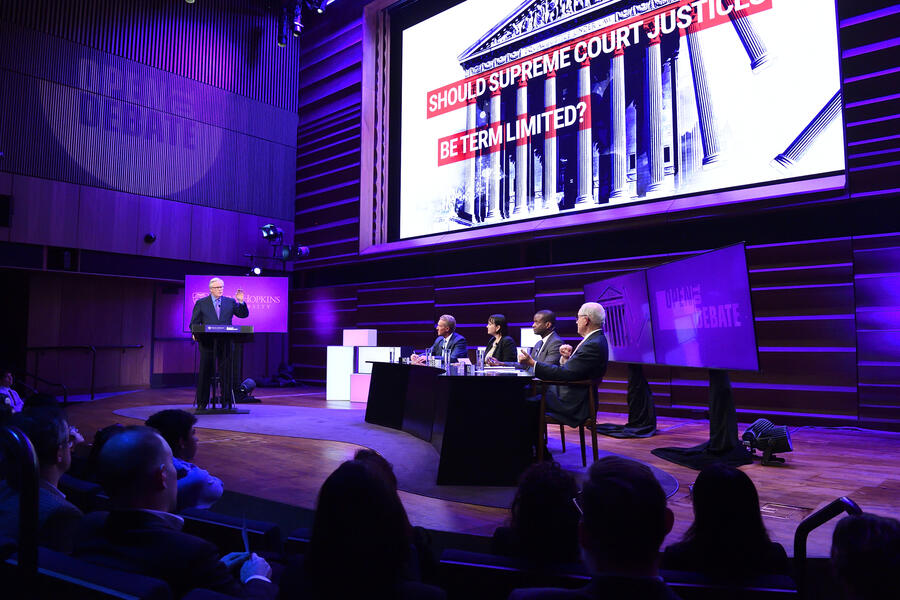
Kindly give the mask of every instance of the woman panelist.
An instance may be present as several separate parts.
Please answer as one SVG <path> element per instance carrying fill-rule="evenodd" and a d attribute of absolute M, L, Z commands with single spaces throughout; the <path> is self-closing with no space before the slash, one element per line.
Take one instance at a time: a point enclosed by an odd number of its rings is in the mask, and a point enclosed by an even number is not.
<path fill-rule="evenodd" d="M 486 348 L 485 355 L 485 362 L 489 365 L 495 366 L 504 363 L 516 362 L 517 348 L 515 342 L 508 334 L 507 318 L 501 314 L 494 314 L 489 317 L 487 325 L 487 332 L 492 336 Z"/>

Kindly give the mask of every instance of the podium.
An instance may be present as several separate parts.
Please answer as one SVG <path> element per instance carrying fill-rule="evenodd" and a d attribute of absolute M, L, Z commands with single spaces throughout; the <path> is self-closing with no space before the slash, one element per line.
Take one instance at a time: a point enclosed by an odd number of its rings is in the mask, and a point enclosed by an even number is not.
<path fill-rule="evenodd" d="M 192 326 L 191 332 L 200 344 L 213 344 L 213 374 L 210 380 L 211 388 L 208 405 L 199 406 L 199 393 L 195 398 L 195 414 L 249 414 L 249 410 L 235 408 L 234 390 L 236 380 L 240 381 L 241 373 L 243 343 L 253 341 L 253 325 L 228 325 L 207 324 Z M 238 353 L 234 352 L 237 344 L 242 350 Z M 198 380 L 198 388 L 204 383 Z"/>

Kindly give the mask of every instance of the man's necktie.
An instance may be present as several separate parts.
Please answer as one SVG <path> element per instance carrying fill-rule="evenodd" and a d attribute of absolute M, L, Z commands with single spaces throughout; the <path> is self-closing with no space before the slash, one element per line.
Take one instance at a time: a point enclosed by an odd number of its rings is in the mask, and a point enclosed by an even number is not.
<path fill-rule="evenodd" d="M 221 299 L 217 298 L 214 303 L 215 309 L 216 314 L 217 318 L 220 318 L 220 309 Z"/>
<path fill-rule="evenodd" d="M 532 354 L 534 358 L 540 355 L 540 351 L 543 345 L 543 338 L 536 343 L 532 350 Z"/>

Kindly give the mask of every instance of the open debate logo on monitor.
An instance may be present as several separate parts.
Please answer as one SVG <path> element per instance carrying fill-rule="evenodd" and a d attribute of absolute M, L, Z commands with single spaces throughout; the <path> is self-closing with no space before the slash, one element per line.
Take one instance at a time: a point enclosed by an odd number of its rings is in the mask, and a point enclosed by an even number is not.
<path fill-rule="evenodd" d="M 225 286 L 224 296 L 233 297 L 236 290 L 240 289 L 244 290 L 244 300 L 249 310 L 249 317 L 242 319 L 235 318 L 234 325 L 251 325 L 255 333 L 288 333 L 288 277 L 231 276 L 223 275 L 187 275 L 185 279 L 185 290 L 183 312 L 183 331 L 190 331 L 190 322 L 194 304 L 199 300 L 209 295 L 209 281 L 214 277 L 222 278 Z"/>
<path fill-rule="evenodd" d="M 758 354 L 744 243 L 730 246 L 586 285 L 585 300 L 600 302 L 606 310 L 607 317 L 604 331 L 609 344 L 611 361 L 674 366 L 755 371 L 759 369 Z"/>

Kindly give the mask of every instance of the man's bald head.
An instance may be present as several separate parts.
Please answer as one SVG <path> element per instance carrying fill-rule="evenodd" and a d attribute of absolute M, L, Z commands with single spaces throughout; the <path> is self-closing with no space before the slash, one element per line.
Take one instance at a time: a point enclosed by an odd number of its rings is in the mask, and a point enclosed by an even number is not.
<path fill-rule="evenodd" d="M 172 453 L 166 441 L 154 429 L 143 426 L 130 426 L 107 441 L 100 453 L 98 460 L 98 471 L 99 479 L 115 506 L 131 508 L 146 508 L 169 511 L 174 509 L 177 489 L 177 478 L 172 461 Z M 173 493 L 171 487 L 174 482 L 176 489 Z"/>

